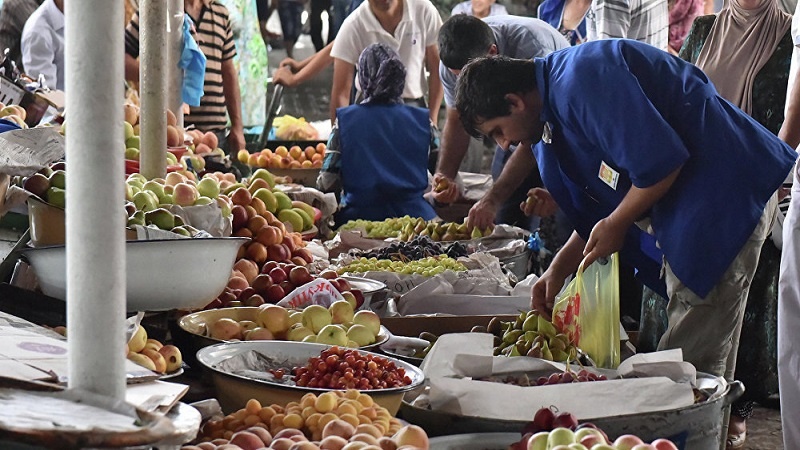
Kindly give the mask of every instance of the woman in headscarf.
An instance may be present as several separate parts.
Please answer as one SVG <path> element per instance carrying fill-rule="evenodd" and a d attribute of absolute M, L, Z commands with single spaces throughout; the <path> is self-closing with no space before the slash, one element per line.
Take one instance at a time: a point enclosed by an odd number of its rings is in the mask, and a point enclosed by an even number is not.
<path fill-rule="evenodd" d="M 396 52 L 385 44 L 372 44 L 361 53 L 358 63 L 358 81 L 364 98 L 358 104 L 337 109 L 337 119 L 332 132 L 317 185 L 320 191 L 341 193 L 340 210 L 335 216 L 336 225 L 355 219 L 380 220 L 408 215 L 429 220 L 435 217 L 434 208 L 422 197 L 428 186 L 428 158 L 430 150 L 437 145 L 428 110 L 404 104 L 402 100 L 406 71 Z"/>
<path fill-rule="evenodd" d="M 695 20 L 680 52 L 681 58 L 693 63 L 703 70 L 714 84 L 721 96 L 736 105 L 768 129 L 777 135 L 784 120 L 784 109 L 793 45 L 790 29 L 791 16 L 780 10 L 776 0 L 726 0 L 726 5 L 717 15 L 701 16 Z M 765 366 L 764 354 L 775 354 L 775 348 L 764 348 L 762 336 L 774 332 L 776 320 L 774 313 L 777 300 L 769 282 L 765 281 L 777 276 L 779 256 L 771 240 L 767 240 L 762 250 L 761 257 L 748 298 L 741 338 L 733 343 L 744 342 L 750 351 L 742 352 L 736 378 L 744 379 L 747 389 L 745 396 L 752 400 L 753 394 L 763 383 L 764 373 L 757 373 L 760 366 Z M 746 435 L 745 419 L 752 413 L 752 401 L 741 400 L 733 405 L 727 439 L 727 449 L 743 449 Z M 732 374 L 726 374 L 727 379 L 732 379 Z M 774 367 L 768 371 L 776 374 Z"/>

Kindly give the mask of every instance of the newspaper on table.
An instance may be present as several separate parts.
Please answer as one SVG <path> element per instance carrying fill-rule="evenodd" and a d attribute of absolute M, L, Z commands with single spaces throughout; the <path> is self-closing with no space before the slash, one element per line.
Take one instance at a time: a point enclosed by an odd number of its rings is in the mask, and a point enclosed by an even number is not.
<path fill-rule="evenodd" d="M 0 134 L 0 173 L 16 176 L 30 176 L 51 163 L 63 158 L 65 154 L 65 142 L 64 137 L 60 135 L 55 127 L 40 127 L 42 128 L 23 129 L 10 131 Z"/>
<path fill-rule="evenodd" d="M 492 357 L 493 336 L 484 332 L 441 335 L 421 365 L 430 387 L 429 399 L 432 410 L 461 415 L 507 420 L 529 421 L 536 410 L 543 406 L 555 405 L 560 411 L 570 411 L 580 420 L 620 415 L 670 410 L 694 404 L 693 384 L 689 382 L 694 376 L 694 367 L 682 361 L 682 353 L 678 350 L 633 356 L 627 360 L 626 372 L 595 370 L 609 377 L 608 381 L 532 386 L 518 386 L 501 383 L 475 380 L 486 376 L 515 373 L 548 374 L 565 370 L 565 365 L 528 357 Z M 636 371 L 640 378 L 618 378 L 623 374 L 632 375 Z"/>

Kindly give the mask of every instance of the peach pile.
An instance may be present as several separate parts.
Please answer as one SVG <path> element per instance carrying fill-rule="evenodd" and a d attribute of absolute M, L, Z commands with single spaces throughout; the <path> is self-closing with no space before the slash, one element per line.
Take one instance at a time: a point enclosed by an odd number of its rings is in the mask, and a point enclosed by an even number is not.
<path fill-rule="evenodd" d="M 274 151 L 268 148 L 252 154 L 245 150 L 240 150 L 237 155 L 238 160 L 242 163 L 254 167 L 280 169 L 300 169 L 321 168 L 326 148 L 326 144 L 320 143 L 315 146 L 307 146 L 304 149 L 296 145 L 289 148 L 285 146 L 277 146 Z"/>
<path fill-rule="evenodd" d="M 203 425 L 197 439 L 198 443 L 192 446 L 184 446 L 182 450 L 213 449 L 280 449 L 315 450 L 385 449 L 398 450 L 429 449 L 428 437 L 421 428 L 411 425 L 405 427 L 384 408 L 376 404 L 370 396 L 354 390 L 328 392 L 317 396 L 312 393 L 307 394 L 298 402 L 292 402 L 285 406 L 276 405 L 262 406 L 257 400 L 251 399 L 244 408 L 219 420 L 212 420 Z"/>

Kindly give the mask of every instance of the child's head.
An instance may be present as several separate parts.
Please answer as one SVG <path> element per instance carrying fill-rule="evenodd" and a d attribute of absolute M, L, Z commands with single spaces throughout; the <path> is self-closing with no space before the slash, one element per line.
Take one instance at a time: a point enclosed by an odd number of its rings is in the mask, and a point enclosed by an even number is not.
<path fill-rule="evenodd" d="M 383 43 L 370 44 L 361 54 L 358 63 L 358 80 L 362 90 L 364 99 L 361 103 L 398 103 L 402 101 L 402 95 L 404 88 L 406 72 L 404 65 L 395 51 Z"/>

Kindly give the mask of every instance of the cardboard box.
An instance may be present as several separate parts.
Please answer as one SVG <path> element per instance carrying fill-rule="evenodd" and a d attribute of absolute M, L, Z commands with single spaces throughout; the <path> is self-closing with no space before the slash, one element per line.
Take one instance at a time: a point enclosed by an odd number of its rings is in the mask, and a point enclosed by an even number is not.
<path fill-rule="evenodd" d="M 514 320 L 517 316 L 515 315 L 474 315 L 472 316 L 417 316 L 389 317 L 381 318 L 381 324 L 387 328 L 391 333 L 400 336 L 418 336 L 421 332 L 426 331 L 438 335 L 450 333 L 468 332 L 475 326 L 486 326 L 493 317 L 498 317 L 499 320 L 508 321 Z"/>

